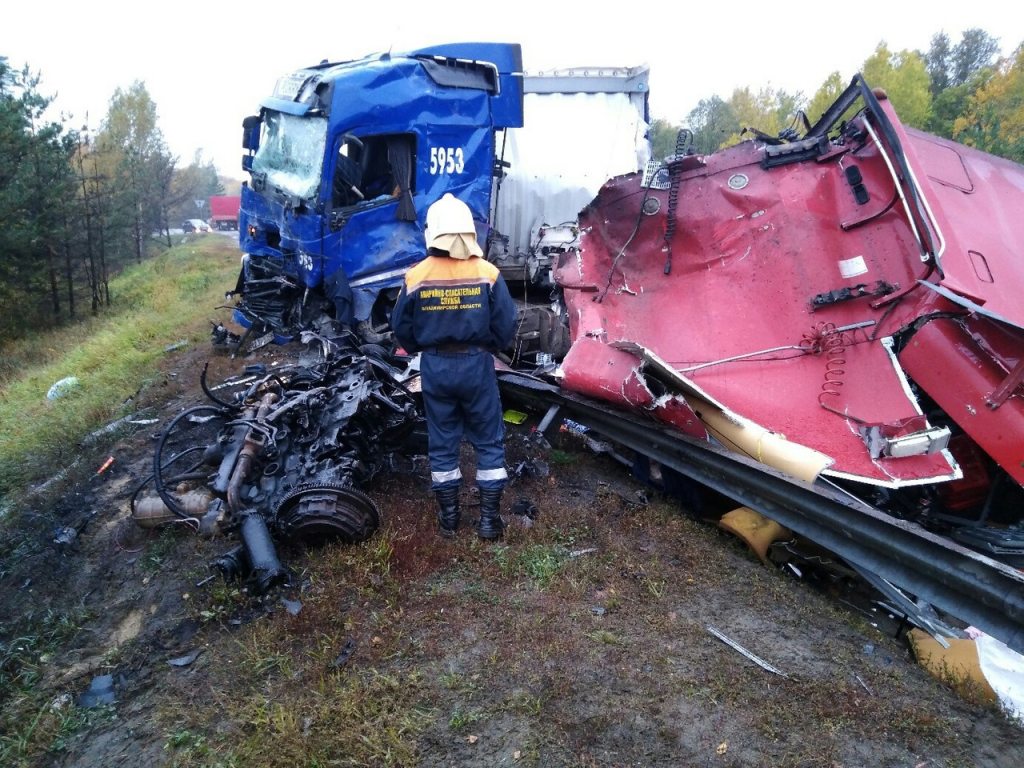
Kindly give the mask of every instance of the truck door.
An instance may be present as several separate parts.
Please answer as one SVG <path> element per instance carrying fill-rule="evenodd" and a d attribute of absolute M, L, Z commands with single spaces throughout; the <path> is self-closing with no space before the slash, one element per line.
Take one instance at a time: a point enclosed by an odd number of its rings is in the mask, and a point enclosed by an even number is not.
<path fill-rule="evenodd" d="M 406 265 L 422 258 L 422 233 L 417 223 L 416 186 L 416 135 L 409 133 L 389 133 L 358 136 L 346 132 L 335 141 L 334 169 L 330 179 L 331 238 L 337 237 L 343 268 L 350 279 Z"/>

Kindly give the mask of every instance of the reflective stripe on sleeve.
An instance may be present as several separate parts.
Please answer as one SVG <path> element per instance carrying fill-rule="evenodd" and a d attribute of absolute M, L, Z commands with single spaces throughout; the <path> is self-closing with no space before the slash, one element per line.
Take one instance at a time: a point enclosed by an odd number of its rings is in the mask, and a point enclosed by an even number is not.
<path fill-rule="evenodd" d="M 494 469 L 477 469 L 476 478 L 479 481 L 490 481 L 503 480 L 509 478 L 505 467 Z"/>
<path fill-rule="evenodd" d="M 431 479 L 434 484 L 441 484 L 461 480 L 462 478 L 460 467 L 453 470 L 442 472 L 431 472 Z"/>

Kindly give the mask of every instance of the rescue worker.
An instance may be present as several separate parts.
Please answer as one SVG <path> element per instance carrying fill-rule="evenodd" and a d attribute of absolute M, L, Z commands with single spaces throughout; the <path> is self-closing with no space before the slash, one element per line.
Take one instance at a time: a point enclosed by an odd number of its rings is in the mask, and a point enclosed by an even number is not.
<path fill-rule="evenodd" d="M 500 538 L 504 525 L 499 513 L 502 490 L 508 479 L 505 465 L 503 416 L 491 353 L 507 348 L 513 341 L 517 311 L 498 269 L 485 259 L 476 238 L 475 224 L 469 206 L 448 193 L 428 208 L 426 223 L 427 258 L 408 271 L 391 319 L 395 337 L 408 353 L 422 352 L 420 368 L 427 423 L 432 487 L 438 502 L 438 522 L 441 535 L 454 538 L 460 519 L 459 497 L 462 481 L 458 450 L 464 433 L 475 449 L 477 460 L 476 478 L 481 508 L 478 534 L 481 539 Z"/>

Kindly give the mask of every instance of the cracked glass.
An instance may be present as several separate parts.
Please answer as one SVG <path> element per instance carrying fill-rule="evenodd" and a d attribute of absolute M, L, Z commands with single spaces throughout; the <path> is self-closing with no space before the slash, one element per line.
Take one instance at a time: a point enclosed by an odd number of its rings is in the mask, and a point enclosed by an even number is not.
<path fill-rule="evenodd" d="M 253 172 L 265 173 L 268 187 L 275 187 L 291 195 L 305 199 L 315 197 L 319 186 L 327 133 L 327 118 L 303 117 L 268 111 L 264 119 L 264 129 L 259 148 L 253 160 Z"/>

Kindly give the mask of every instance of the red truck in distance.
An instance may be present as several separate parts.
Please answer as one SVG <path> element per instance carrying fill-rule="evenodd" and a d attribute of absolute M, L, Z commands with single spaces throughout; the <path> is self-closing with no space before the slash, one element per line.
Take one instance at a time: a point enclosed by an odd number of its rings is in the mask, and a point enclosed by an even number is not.
<path fill-rule="evenodd" d="M 218 230 L 237 230 L 241 198 L 237 196 L 210 196 L 211 226 Z"/>

